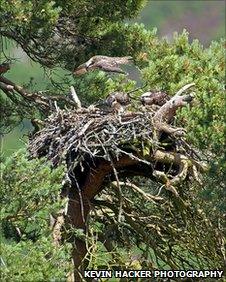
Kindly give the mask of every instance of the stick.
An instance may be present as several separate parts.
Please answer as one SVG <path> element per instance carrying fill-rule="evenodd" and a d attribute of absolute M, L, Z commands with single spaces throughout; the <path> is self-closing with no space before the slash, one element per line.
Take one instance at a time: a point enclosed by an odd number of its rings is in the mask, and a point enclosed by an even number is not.
<path fill-rule="evenodd" d="M 191 84 L 187 84 L 180 89 L 174 96 L 174 97 L 179 96 L 186 90 L 195 85 L 195 83 L 189 83 Z"/>
<path fill-rule="evenodd" d="M 79 99 L 73 86 L 70 86 L 71 94 L 74 101 L 76 105 L 77 109 L 81 109 L 82 108 L 81 103 Z"/>

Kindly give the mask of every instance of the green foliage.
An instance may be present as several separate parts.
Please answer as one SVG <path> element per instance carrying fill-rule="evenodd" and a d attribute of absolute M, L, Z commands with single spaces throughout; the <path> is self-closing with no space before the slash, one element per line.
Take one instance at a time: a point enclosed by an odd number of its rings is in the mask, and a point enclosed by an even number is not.
<path fill-rule="evenodd" d="M 183 110 L 178 116 L 177 123 L 187 127 L 189 140 L 199 148 L 204 157 L 211 165 L 210 173 L 205 177 L 205 187 L 191 186 L 183 191 L 188 199 L 192 198 L 191 210 L 197 211 L 201 207 L 211 222 L 218 221 L 207 235 L 205 221 L 196 214 L 196 218 L 189 218 L 188 224 L 183 221 L 184 213 L 175 205 L 173 216 L 169 211 L 172 205 L 172 199 L 168 197 L 165 205 L 155 207 L 132 193 L 123 190 L 125 196 L 132 201 L 133 208 L 139 211 L 137 218 L 151 216 L 157 221 L 152 238 L 144 238 L 137 232 L 122 223 L 116 230 L 117 209 L 114 214 L 104 209 L 101 223 L 91 217 L 90 231 L 92 235 L 90 244 L 93 248 L 91 253 L 96 255 L 89 261 L 90 267 L 109 266 L 130 266 L 127 257 L 130 249 L 132 258 L 133 247 L 136 243 L 145 255 L 142 267 L 152 267 L 152 262 L 163 267 L 163 260 L 151 249 L 150 244 L 156 244 L 160 253 L 166 256 L 173 250 L 177 255 L 178 263 L 187 257 L 188 247 L 200 250 L 198 259 L 201 266 L 205 265 L 205 255 L 209 258 L 209 266 L 220 265 L 221 253 L 215 250 L 215 232 L 223 223 L 225 189 L 224 182 L 225 160 L 222 156 L 224 147 L 224 105 L 223 101 L 225 66 L 223 41 L 213 42 L 208 49 L 203 48 L 197 39 L 190 43 L 187 31 L 175 35 L 171 43 L 164 39 L 159 40 L 156 35 L 156 30 L 146 31 L 143 25 L 133 24 L 124 24 L 124 20 L 136 16 L 146 0 L 119 1 L 103 0 L 97 3 L 92 0 L 43 1 L 26 0 L 0 0 L 0 35 L 15 40 L 34 61 L 40 62 L 42 66 L 50 68 L 60 66 L 70 71 L 76 66 L 95 54 L 116 55 L 132 55 L 142 74 L 142 82 L 147 85 L 146 90 L 153 89 L 167 91 L 171 96 L 186 83 L 195 82 L 195 101 L 193 107 Z M 64 204 L 59 197 L 63 172 L 63 167 L 53 170 L 45 160 L 27 160 L 26 154 L 21 151 L 2 164 L 1 187 L 1 234 L 2 248 L 1 261 L 3 265 L 2 276 L 4 281 L 56 281 L 64 278 L 69 270 L 69 248 L 66 243 L 60 248 L 53 247 L 49 225 L 49 214 L 56 216 Z M 67 93 L 70 84 L 74 86 L 83 103 L 87 105 L 107 96 L 112 91 L 129 91 L 135 88 L 135 81 L 127 80 L 122 76 L 109 78 L 103 72 L 93 72 L 81 78 L 73 78 L 67 74 L 54 88 L 48 85 L 48 94 Z M 20 97 L 14 96 L 8 99 L 1 95 L 2 115 L 1 127 L 5 126 L 11 128 L 25 117 L 37 117 L 37 110 Z M 107 235 L 115 244 L 111 252 L 107 251 L 96 238 L 97 233 Z M 160 188 L 151 183 L 143 183 L 146 188 L 157 194 Z M 193 267 L 197 265 L 194 252 L 190 252 Z M 162 242 L 159 238 L 158 223 L 164 236 Z M 166 220 L 172 234 L 165 233 Z M 208 257 L 209 243 L 213 251 Z M 119 205 L 117 197 L 113 195 L 115 203 Z M 26 85 L 31 90 L 37 89 L 31 85 Z M 1 52 L 1 59 L 5 57 L 3 48 Z M 143 152 L 148 154 L 148 148 L 144 147 Z M 211 261 L 216 251 L 219 255 Z M 138 99 L 143 89 L 137 92 Z M 127 246 L 122 244 L 129 239 Z M 53 82 L 50 74 L 48 80 Z"/>
<path fill-rule="evenodd" d="M 179 2 L 171 0 L 165 1 L 149 1 L 145 7 L 142 11 L 140 17 L 136 20 L 140 23 L 144 23 L 147 29 L 151 29 L 154 27 L 158 27 L 158 34 L 162 35 L 169 34 L 175 30 L 180 31 L 185 27 L 188 27 L 192 38 L 198 38 L 207 47 L 212 40 L 217 40 L 224 36 L 225 32 L 225 3 L 222 1 L 181 1 Z"/>
<path fill-rule="evenodd" d="M 69 269 L 69 248 L 67 244 L 59 248 L 54 247 L 51 236 L 51 230 L 49 226 L 50 218 L 50 214 L 56 217 L 60 210 L 64 204 L 60 198 L 60 191 L 64 168 L 62 167 L 52 170 L 50 166 L 46 160 L 28 160 L 24 151 L 19 151 L 9 159 L 2 165 L 1 172 L 1 189 L 0 193 L 1 203 L 1 237 L 2 247 L 1 260 L 3 265 L 1 278 L 5 281 L 38 281 L 63 279 Z"/>
<path fill-rule="evenodd" d="M 71 72 L 78 64 L 82 63 L 95 54 L 118 55 L 128 54 L 136 56 L 145 45 L 148 39 L 144 27 L 137 25 L 129 25 L 124 23 L 124 19 L 133 18 L 138 14 L 146 1 L 140 0 L 124 1 L 123 6 L 121 1 L 99 1 L 98 4 L 93 0 L 73 1 L 69 0 L 65 1 L 57 0 L 59 1 L 9 0 L 11 1 L 0 0 L 1 9 L 0 12 L 0 40 L 2 41 L 0 45 L 0 60 L 6 60 L 11 57 L 6 50 L 7 44 L 4 44 L 4 38 L 10 39 L 21 47 L 33 61 L 39 62 L 42 67 L 53 68 L 59 66 Z M 56 95 L 60 91 L 65 93 L 69 91 L 69 85 L 76 84 L 79 88 L 75 90 L 81 95 L 83 102 L 90 103 L 97 99 L 101 92 L 103 96 L 106 94 L 103 76 L 96 79 L 95 86 L 93 80 L 73 79 L 65 75 L 63 80 L 55 77 L 51 74 L 43 77 L 38 82 L 39 90 L 48 90 L 47 95 Z M 0 101 L 2 105 L 2 111 L 1 127 L 4 132 L 10 130 L 24 119 L 40 118 L 40 114 L 30 101 L 26 101 L 16 94 L 12 95 L 5 99 L 3 92 L 0 90 Z M 37 90 L 34 84 L 38 81 L 35 77 L 30 83 L 26 83 L 26 88 L 30 91 Z M 22 66 L 17 66 L 17 78 L 24 80 L 25 75 Z M 91 83 L 89 91 L 87 89 L 87 83 Z M 41 118 L 44 118 L 45 114 L 41 113 Z M 12 73 L 11 69 L 9 73 L 9 78 Z M 63 85 L 67 84 L 67 90 Z M 29 82 L 29 77 L 25 80 Z M 46 84 L 50 82 L 51 86 Z"/>
<path fill-rule="evenodd" d="M 182 204 L 159 184 L 141 177 L 132 177 L 132 183 L 137 183 L 142 190 L 148 194 L 156 194 L 162 189 L 161 196 L 166 200 L 158 203 L 151 201 L 144 200 L 141 194 L 134 191 L 128 187 L 123 187 L 122 192 L 123 210 L 120 222 L 117 221 L 120 205 L 117 193 L 113 187 L 109 187 L 102 192 L 101 198 L 108 203 L 102 207 L 96 205 L 96 212 L 91 214 L 89 221 L 89 231 L 91 235 L 87 240 L 87 244 L 91 253 L 89 264 L 90 268 L 96 268 L 100 267 L 113 269 L 119 266 L 124 269 L 209 269 L 222 268 L 224 252 L 221 251 L 222 246 L 222 231 L 217 228 L 221 225 L 222 216 L 213 212 L 213 205 L 211 213 L 215 215 L 213 220 L 209 215 L 211 203 L 207 214 L 206 203 L 198 195 L 200 187 L 194 185 L 185 185 L 179 188 L 186 207 Z M 220 218 L 216 223 L 216 216 Z"/>
<path fill-rule="evenodd" d="M 194 224 L 194 217 L 190 223 L 184 224 L 184 218 L 179 205 L 173 213 L 175 218 L 168 214 L 165 208 L 161 209 L 146 205 L 135 198 L 127 197 L 138 206 L 142 206 L 142 211 L 147 215 L 151 214 L 165 219 L 164 224 L 165 228 L 167 219 L 173 226 L 178 223 L 179 228 L 173 236 L 165 237 L 167 243 L 175 245 L 175 252 L 180 253 L 178 260 L 179 265 L 189 254 L 190 258 L 188 262 L 195 267 L 206 267 L 208 263 L 214 267 L 219 266 L 222 257 L 214 258 L 208 256 L 209 248 L 213 250 L 219 248 L 213 241 L 217 228 L 224 230 L 225 224 L 223 219 L 225 211 L 225 200 L 224 171 L 225 161 L 223 153 L 224 149 L 224 105 L 223 101 L 225 72 L 224 51 L 224 41 L 214 42 L 208 48 L 204 48 L 197 39 L 190 43 L 187 31 L 180 34 L 175 34 L 173 41 L 169 43 L 166 39 L 160 40 L 153 33 L 147 32 L 144 46 L 136 55 L 135 60 L 142 70 L 142 76 L 143 84 L 147 84 L 146 90 L 154 89 L 165 91 L 172 96 L 185 84 L 195 82 L 195 100 L 192 107 L 183 109 L 177 116 L 177 124 L 187 128 L 187 136 L 191 143 L 198 147 L 202 156 L 211 166 L 209 173 L 204 178 L 205 185 L 201 187 L 191 184 L 190 191 L 186 187 L 184 192 L 192 203 L 191 208 L 195 214 L 201 208 L 204 218 L 197 215 Z M 118 231 L 113 219 L 117 216 L 117 212 L 113 216 L 108 212 L 108 219 L 104 212 L 105 223 L 91 225 L 91 230 L 96 228 L 99 233 L 106 234 L 110 228 L 109 234 L 116 233 L 116 239 L 110 238 L 115 244 L 111 254 L 113 258 L 118 257 L 116 261 L 106 256 L 106 249 L 99 242 L 93 241 L 89 242 L 93 249 L 93 256 L 90 265 L 97 267 L 103 263 L 107 267 L 119 264 L 125 267 L 129 264 L 129 258 L 125 259 L 118 254 L 120 247 L 131 249 L 136 243 L 137 236 L 125 225 Z M 114 82 L 97 72 L 90 75 L 90 83 L 87 76 L 84 80 L 92 89 L 91 95 L 87 88 L 87 100 L 95 93 L 94 99 L 98 97 L 98 91 L 107 95 L 110 91 L 127 88 L 129 83 L 114 77 Z M 208 235 L 204 235 L 205 216 L 213 223 L 211 230 Z M 155 254 L 144 260 L 148 263 L 154 262 Z M 130 246 L 120 245 L 121 241 L 125 242 L 130 237 Z M 143 254 L 151 254 L 153 250 L 144 248 Z M 153 240 L 163 248 L 157 235 Z M 137 91 L 137 98 L 143 92 Z M 214 222 L 218 219 L 218 227 Z M 134 87 L 131 83 L 129 90 Z M 178 244 L 174 243 L 179 237 Z M 169 251 L 166 246 L 165 252 Z M 94 88 L 92 83 L 98 87 Z M 198 247 L 197 252 L 193 250 Z M 120 236 L 125 237 L 124 241 Z M 163 267 L 170 267 L 168 264 Z M 177 237 L 181 231 L 181 236 Z M 105 261 L 101 260 L 104 256 Z M 164 265 L 163 260 L 160 264 Z"/>
<path fill-rule="evenodd" d="M 165 40 L 153 40 L 151 43 L 152 47 L 148 53 L 148 66 L 142 70 L 143 78 L 150 89 L 160 89 L 167 92 L 172 96 L 181 87 L 187 83 L 195 82 L 195 103 L 192 108 L 183 110 L 182 119 L 186 120 L 189 138 L 192 142 L 200 147 L 200 149 L 210 150 L 216 154 L 221 155 L 223 149 L 224 103 L 222 103 L 222 98 L 224 94 L 224 81 L 225 75 L 224 52 L 224 41 L 213 42 L 209 48 L 204 49 L 200 43 L 196 40 L 189 44 L 188 32 L 184 31 L 181 35 L 175 34 L 173 42 L 169 43 Z"/>
<path fill-rule="evenodd" d="M 2 268 L 1 269 L 1 277 L 2 281 L 65 281 L 66 274 L 70 269 L 68 261 L 69 261 L 69 254 L 68 256 L 69 249 L 67 245 L 61 248 L 54 248 L 51 243 L 51 237 L 42 237 L 35 242 L 28 240 L 22 240 L 18 243 L 13 242 L 9 242 L 2 244 L 1 251 L 2 252 L 1 257 Z"/>
<path fill-rule="evenodd" d="M 1 0 L 1 7 L 3 8 L 1 11 L 1 20 L 7 28 L 10 27 L 10 22 L 12 28 L 21 27 L 21 29 L 31 28 L 31 32 L 36 32 L 39 28 L 43 28 L 47 30 L 51 29 L 52 25 L 56 22 L 59 16 L 61 9 L 59 6 L 57 7 L 55 1 L 37 1 L 39 2 L 29 0 L 27 1 L 15 0 L 7 1 Z"/>
<path fill-rule="evenodd" d="M 87 74 L 85 78 L 83 79 L 79 79 L 75 80 L 73 84 L 75 88 L 76 90 L 77 88 L 77 93 L 82 102 L 83 105 L 88 106 L 93 103 L 101 102 L 101 100 L 104 100 L 109 94 L 109 93 L 117 91 L 126 91 L 124 92 L 131 91 L 135 86 L 136 82 L 130 79 L 126 80 L 125 79 L 124 75 L 120 75 L 116 76 L 113 78 L 109 77 L 103 72 L 96 72 L 92 73 L 92 72 L 88 74 Z"/>
<path fill-rule="evenodd" d="M 123 6 L 121 1 L 109 1 L 104 0 L 97 3 L 92 0 L 73 1 L 69 0 L 65 1 L 58 0 L 54 1 L 49 1 L 43 0 L 38 2 L 33 0 L 24 1 L 20 0 L 13 0 L 9 1 L 1 0 L 0 22 L 1 30 L 0 34 L 14 40 L 21 45 L 24 50 L 30 57 L 44 65 L 50 67 L 58 65 L 70 70 L 80 62 L 82 62 L 93 54 L 102 53 L 108 54 L 113 52 L 119 55 L 125 52 L 124 48 L 115 48 L 115 46 L 119 46 L 124 42 L 127 46 L 131 46 L 127 40 L 127 34 L 132 34 L 130 28 L 125 26 L 122 20 L 135 17 L 139 12 L 146 1 L 140 0 L 124 1 Z M 137 39 L 135 47 L 143 43 Z M 126 33 L 122 33 L 122 29 L 126 30 Z M 112 37 L 115 32 L 118 36 Z"/>
<path fill-rule="evenodd" d="M 223 184 L 226 180 L 222 169 L 225 165 L 224 145 L 225 105 L 223 99 L 225 92 L 224 84 L 225 80 L 225 55 L 224 51 L 225 41 L 212 42 L 208 48 L 205 48 L 196 40 L 189 42 L 189 33 L 184 30 L 182 34 L 175 33 L 172 43 L 165 40 L 161 40 L 153 39 L 150 43 L 151 47 L 147 52 L 146 59 L 147 66 L 142 69 L 142 73 L 143 81 L 148 84 L 147 90 L 152 89 L 163 90 L 173 96 L 179 88 L 188 83 L 195 82 L 195 99 L 193 105 L 188 108 L 184 108 L 181 112 L 177 114 L 177 123 L 187 128 L 187 139 L 202 152 L 203 159 L 211 164 L 210 172 L 205 180 L 206 184 L 202 196 L 210 201 L 210 205 L 207 210 L 214 206 L 219 208 L 215 216 L 219 216 L 219 209 L 222 215 L 225 211 L 225 188 Z"/>

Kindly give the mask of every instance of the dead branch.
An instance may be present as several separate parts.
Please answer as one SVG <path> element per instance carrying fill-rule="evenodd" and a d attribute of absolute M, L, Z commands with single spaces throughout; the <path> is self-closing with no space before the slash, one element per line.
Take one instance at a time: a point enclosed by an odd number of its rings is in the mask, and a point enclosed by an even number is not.
<path fill-rule="evenodd" d="M 176 95 L 174 96 L 162 106 L 157 111 L 154 116 L 153 119 L 159 126 L 163 123 L 170 123 L 175 115 L 178 108 L 185 106 L 191 102 L 193 100 L 194 96 L 190 94 L 181 96 Z"/>
<path fill-rule="evenodd" d="M 189 83 L 191 84 L 187 84 L 180 89 L 179 90 L 175 95 L 174 97 L 177 96 L 179 96 L 188 89 L 192 87 L 193 86 L 195 86 L 195 83 Z"/>
<path fill-rule="evenodd" d="M 47 111 L 47 113 L 51 112 L 52 108 L 52 106 L 51 106 L 54 102 L 55 101 L 61 101 L 65 102 L 70 105 L 74 105 L 73 101 L 66 97 L 61 95 L 57 96 L 52 95 L 47 97 L 36 92 L 32 93 L 25 89 L 21 86 L 14 83 L 8 79 L 2 76 L 0 76 L 0 88 L 5 92 L 7 96 L 8 96 L 10 100 L 12 97 L 10 93 L 17 93 L 27 101 L 29 101 L 35 104 L 42 110 Z"/>
<path fill-rule="evenodd" d="M 70 87 L 72 97 L 75 103 L 77 109 L 81 109 L 82 105 L 81 107 L 81 103 L 79 99 L 73 86 Z"/>
<path fill-rule="evenodd" d="M 57 216 L 55 224 L 54 224 L 52 233 L 54 245 L 59 247 L 61 243 L 62 235 L 62 228 L 64 224 L 65 218 L 63 214 Z"/>
<path fill-rule="evenodd" d="M 126 182 L 120 182 L 120 185 L 131 188 L 142 196 L 145 200 L 150 201 L 159 201 L 163 200 L 163 198 L 149 194 L 145 192 L 140 188 L 134 184 L 128 181 Z M 115 181 L 114 181 L 111 183 L 115 186 L 117 185 Z"/>

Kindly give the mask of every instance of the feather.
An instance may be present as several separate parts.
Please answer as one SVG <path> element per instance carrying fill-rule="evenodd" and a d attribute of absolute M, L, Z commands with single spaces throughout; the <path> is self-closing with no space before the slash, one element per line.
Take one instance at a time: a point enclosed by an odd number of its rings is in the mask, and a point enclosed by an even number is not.
<path fill-rule="evenodd" d="M 132 57 L 128 56 L 122 57 L 111 57 L 98 55 L 93 57 L 86 62 L 79 66 L 74 70 L 74 74 L 78 76 L 93 70 L 101 70 L 107 72 L 117 73 L 121 73 L 126 74 L 120 67 L 120 65 L 131 63 Z"/>

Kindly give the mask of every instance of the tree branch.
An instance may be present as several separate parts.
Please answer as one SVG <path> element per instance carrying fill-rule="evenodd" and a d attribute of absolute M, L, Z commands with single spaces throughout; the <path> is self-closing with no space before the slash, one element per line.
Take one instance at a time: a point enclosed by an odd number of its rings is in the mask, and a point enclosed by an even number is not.
<path fill-rule="evenodd" d="M 47 97 L 43 95 L 36 93 L 32 93 L 25 89 L 21 86 L 16 84 L 8 79 L 2 76 L 0 76 L 0 88 L 5 92 L 7 96 L 11 99 L 11 97 L 7 91 L 16 92 L 26 100 L 38 105 L 41 109 L 48 112 L 52 110 L 52 104 L 56 101 L 61 101 L 73 106 L 75 105 L 74 101 L 66 97 L 60 95 L 58 96 L 49 96 Z"/>

